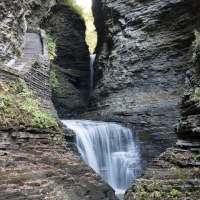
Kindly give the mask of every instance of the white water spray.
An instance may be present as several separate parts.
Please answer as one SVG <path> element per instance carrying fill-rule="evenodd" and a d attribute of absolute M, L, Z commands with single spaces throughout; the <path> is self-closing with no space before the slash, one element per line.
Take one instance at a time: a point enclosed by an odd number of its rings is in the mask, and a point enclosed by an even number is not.
<path fill-rule="evenodd" d="M 80 120 L 63 120 L 63 122 L 69 129 L 73 130 L 76 134 L 76 144 L 79 152 L 83 160 L 90 166 L 99 174 L 100 174 L 107 183 L 114 189 L 116 193 L 124 193 L 136 177 L 141 171 L 139 151 L 134 141 L 133 133 L 130 129 L 122 127 L 121 125 L 114 123 L 96 122 L 92 121 Z"/>

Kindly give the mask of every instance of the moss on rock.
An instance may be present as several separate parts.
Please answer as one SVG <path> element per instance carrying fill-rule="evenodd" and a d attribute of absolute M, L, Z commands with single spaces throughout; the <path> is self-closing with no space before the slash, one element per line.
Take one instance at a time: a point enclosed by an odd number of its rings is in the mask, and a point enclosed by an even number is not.
<path fill-rule="evenodd" d="M 196 87 L 191 96 L 191 98 L 192 100 L 197 102 L 200 103 L 200 87 Z"/>
<path fill-rule="evenodd" d="M 57 120 L 52 115 L 49 111 L 42 107 L 39 100 L 35 98 L 35 97 L 29 89 L 24 80 L 20 79 L 19 79 L 15 82 L 16 81 L 10 82 L 6 82 L 1 81 L 0 83 L 1 87 L 0 98 L 0 122 L 2 127 L 19 126 L 20 126 L 37 128 L 59 130 L 59 126 Z"/>
<path fill-rule="evenodd" d="M 48 49 L 49 58 L 51 61 L 55 60 L 56 56 L 57 56 L 56 51 L 56 40 L 52 35 L 48 34 L 47 35 L 47 39 L 46 37 L 47 41 Z"/>
<path fill-rule="evenodd" d="M 53 91 L 54 92 L 55 92 L 59 89 L 60 83 L 59 82 L 58 75 L 54 69 L 52 69 L 50 73 L 50 79 L 51 87 Z"/>

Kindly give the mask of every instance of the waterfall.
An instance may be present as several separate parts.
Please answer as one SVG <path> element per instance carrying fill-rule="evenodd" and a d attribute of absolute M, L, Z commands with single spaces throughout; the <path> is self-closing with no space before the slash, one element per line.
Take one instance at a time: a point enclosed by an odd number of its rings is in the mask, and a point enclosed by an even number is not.
<path fill-rule="evenodd" d="M 82 159 L 92 168 L 114 189 L 116 193 L 124 193 L 139 173 L 141 169 L 140 164 L 140 160 L 139 151 L 137 146 L 134 140 L 134 136 L 131 130 L 120 125 L 115 123 L 98 122 L 85 120 L 63 120 L 62 122 L 70 129 L 76 133 L 76 143 L 77 147 Z"/>
<path fill-rule="evenodd" d="M 94 85 L 94 63 L 96 56 L 96 54 L 91 54 L 90 57 L 90 95 L 92 93 Z"/>

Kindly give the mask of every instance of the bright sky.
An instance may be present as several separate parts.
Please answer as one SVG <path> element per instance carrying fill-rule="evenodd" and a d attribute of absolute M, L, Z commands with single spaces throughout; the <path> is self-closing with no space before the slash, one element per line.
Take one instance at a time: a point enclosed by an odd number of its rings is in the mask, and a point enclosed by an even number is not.
<path fill-rule="evenodd" d="M 91 9 L 92 4 L 92 0 L 76 0 L 77 4 L 84 8 L 85 9 Z"/>

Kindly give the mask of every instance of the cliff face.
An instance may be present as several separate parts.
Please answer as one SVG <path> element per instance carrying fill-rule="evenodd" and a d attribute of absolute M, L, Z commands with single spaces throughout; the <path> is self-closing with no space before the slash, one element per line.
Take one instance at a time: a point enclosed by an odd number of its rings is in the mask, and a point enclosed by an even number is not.
<path fill-rule="evenodd" d="M 188 76 L 186 87 L 181 103 L 181 118 L 176 130 L 178 137 L 177 144 L 173 147 L 168 149 L 151 163 L 151 164 L 144 172 L 143 176 L 137 179 L 135 183 L 126 193 L 125 200 L 140 200 L 147 199 L 151 200 L 158 199 L 167 199 L 188 199 L 195 200 L 200 198 L 200 154 L 199 150 L 200 146 L 199 121 L 199 68 L 199 34 L 198 29 L 199 25 L 197 25 L 195 35 L 195 40 L 193 43 L 193 64 L 187 72 Z"/>
<path fill-rule="evenodd" d="M 86 28 L 83 20 L 78 14 L 73 11 L 68 7 L 62 4 L 58 4 L 51 9 L 49 14 L 43 23 L 43 28 L 45 28 L 50 37 L 52 37 L 55 42 L 56 54 L 55 58 L 52 61 L 52 73 L 58 84 L 53 86 L 53 101 L 56 108 L 60 117 L 63 118 L 69 117 L 77 114 L 81 112 L 85 108 L 89 91 L 89 79 L 90 75 L 89 66 L 89 51 L 85 41 L 85 32 Z"/>
<path fill-rule="evenodd" d="M 187 198 L 196 200 L 200 197 L 199 172 L 199 130 L 200 100 L 199 65 L 200 56 L 199 10 L 200 6 L 198 0 L 163 0 L 136 1 L 120 0 L 94 0 L 93 6 L 98 34 L 97 57 L 95 68 L 96 87 L 88 113 L 83 113 L 84 117 L 95 119 L 117 121 L 128 124 L 136 130 L 143 143 L 144 160 L 148 159 L 159 152 L 172 144 L 175 140 L 176 136 L 173 131 L 176 123 L 180 120 L 176 131 L 178 139 L 175 147 L 168 149 L 156 159 L 152 163 L 145 171 L 143 176 L 136 180 L 136 184 L 129 189 L 124 198 L 128 200 L 161 199 L 180 199 Z M 81 18 L 67 7 L 52 0 L 9 1 L 3 0 L 0 4 L 0 66 L 0 194 L 0 199 L 59 199 L 76 200 L 89 199 L 98 200 L 107 199 L 111 200 L 115 198 L 113 190 L 107 185 L 72 152 L 65 148 L 64 137 L 51 100 L 51 84 L 53 88 L 53 101 L 61 117 L 82 113 L 85 105 L 84 98 L 87 94 L 89 71 L 89 52 L 84 40 L 85 27 Z M 51 64 L 49 59 L 45 34 L 40 28 L 41 23 L 55 42 L 56 56 Z M 178 106 L 183 95 L 182 103 Z"/>
<path fill-rule="evenodd" d="M 15 2 L 11 1 L 2 0 L 0 4 L 1 13 L 0 14 L 1 23 L 0 28 L 1 35 L 0 36 L 0 50 L 1 62 L 3 62 L 7 63 L 14 58 L 19 55 L 20 55 L 20 48 L 22 44 L 23 40 L 24 33 L 26 30 L 24 15 L 25 14 L 24 5 L 22 0 L 14 1 Z M 15 20 L 15 19 L 19 19 L 20 20 Z"/>
<path fill-rule="evenodd" d="M 199 149 L 200 145 L 199 130 L 199 13 L 200 5 L 198 1 L 170 0 L 160 1 L 156 0 L 144 1 L 129 1 L 125 0 L 119 1 L 102 1 L 95 0 L 93 6 L 94 14 L 99 38 L 101 42 L 96 46 L 97 58 L 95 67 L 96 73 L 96 87 L 88 113 L 83 114 L 84 117 L 122 122 L 130 124 L 135 129 L 146 148 L 145 139 L 148 135 L 147 143 L 151 143 L 151 138 L 153 138 L 151 149 L 156 145 L 156 149 L 162 147 L 161 151 L 173 144 L 177 135 L 178 139 L 175 147 L 168 149 L 151 163 L 141 178 L 137 179 L 135 184 L 128 190 L 125 196 L 126 200 L 163 199 L 198 199 L 200 195 L 199 192 L 200 185 L 199 184 Z M 178 126 L 175 133 L 175 127 L 178 122 Z M 153 156 L 151 152 L 148 156 Z"/>
<path fill-rule="evenodd" d="M 29 31 L 37 31 L 37 29 L 39 29 L 41 25 L 41 21 L 48 15 L 51 9 L 54 5 L 56 5 L 57 0 L 26 0 L 24 2 L 26 6 L 26 11 L 27 9 L 26 15 L 27 27 Z"/>
<path fill-rule="evenodd" d="M 45 33 L 39 27 L 42 17 L 42 12 L 46 16 L 51 7 L 51 1 L 19 1 L 1 1 L 0 6 L 3 10 L 0 15 L 3 21 L 0 25 L 0 38 L 4 38 L 0 41 L 0 46 L 8 49 L 2 49 L 0 56 L 0 169 L 0 200 L 8 199 L 12 200 L 17 199 L 34 199 L 71 200 L 94 199 L 115 199 L 113 190 L 107 185 L 72 152 L 66 148 L 63 131 L 57 117 L 51 100 L 50 71 L 50 64 Z M 37 6 L 33 6 L 36 2 Z"/>
<path fill-rule="evenodd" d="M 56 0 L 33 0 L 27 1 L 19 0 L 17 1 L 2 1 L 0 7 L 2 11 L 0 17 L 2 24 L 0 25 L 1 37 L 0 47 L 1 63 L 6 65 L 12 69 L 15 64 L 18 65 L 16 61 L 23 57 L 22 49 L 25 48 L 25 42 L 26 40 L 25 33 L 30 32 L 40 33 L 40 25 L 46 30 L 50 37 L 53 37 L 55 45 L 56 57 L 52 63 L 51 78 L 53 89 L 53 93 L 52 98 L 59 115 L 62 118 L 71 116 L 76 114 L 82 112 L 86 105 L 89 92 L 89 78 L 90 74 L 89 67 L 89 51 L 85 41 L 85 27 L 84 20 L 70 8 L 61 3 L 56 4 Z"/>
<path fill-rule="evenodd" d="M 95 21 L 97 28 L 98 36 L 102 42 L 97 45 L 97 59 L 95 67 L 96 73 L 96 85 L 89 112 L 83 115 L 84 117 L 116 121 L 130 124 L 139 135 L 143 134 L 152 136 L 155 144 L 164 141 L 161 146 L 165 147 L 170 146 L 175 140 L 174 127 L 180 117 L 180 109 L 178 105 L 185 86 L 186 71 L 191 67 L 191 44 L 194 37 L 193 31 L 194 31 L 196 20 L 193 1 L 183 1 L 179 0 L 173 1 L 168 0 L 164 1 L 153 0 L 149 1 L 106 1 L 103 0 L 99 1 L 94 1 L 93 9 L 95 14 Z M 102 26 L 102 19 L 104 22 Z"/>
<path fill-rule="evenodd" d="M 0 4 L 1 13 L 0 14 L 1 23 L 0 28 L 1 36 L 0 41 L 0 50 L 1 62 L 10 65 L 15 61 L 13 60 L 21 56 L 21 50 L 24 44 L 24 36 L 27 29 L 36 31 L 40 27 L 41 20 L 44 16 L 48 14 L 49 10 L 56 2 L 55 0 L 47 0 L 49 1 L 43 0 L 17 0 L 13 1 L 9 0 L 2 0 Z"/>

